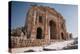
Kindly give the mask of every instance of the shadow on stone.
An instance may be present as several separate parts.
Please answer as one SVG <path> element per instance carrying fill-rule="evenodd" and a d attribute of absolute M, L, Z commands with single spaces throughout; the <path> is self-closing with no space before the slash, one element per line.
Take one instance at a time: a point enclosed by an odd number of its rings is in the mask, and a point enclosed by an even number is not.
<path fill-rule="evenodd" d="M 36 52 L 33 50 L 26 50 L 28 51 L 23 51 L 26 52 Z"/>
<path fill-rule="evenodd" d="M 47 49 L 43 48 L 44 51 L 55 51 L 57 49 Z"/>

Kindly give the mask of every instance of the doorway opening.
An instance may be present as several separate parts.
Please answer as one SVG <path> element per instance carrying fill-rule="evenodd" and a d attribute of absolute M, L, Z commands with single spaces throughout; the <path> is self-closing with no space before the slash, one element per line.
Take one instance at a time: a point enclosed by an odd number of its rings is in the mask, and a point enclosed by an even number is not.
<path fill-rule="evenodd" d="M 52 19 L 49 23 L 49 27 L 50 39 L 56 39 L 56 24 Z"/>
<path fill-rule="evenodd" d="M 38 39 L 42 39 L 42 30 L 39 26 L 39 28 L 37 28 L 37 33 L 36 38 Z"/>

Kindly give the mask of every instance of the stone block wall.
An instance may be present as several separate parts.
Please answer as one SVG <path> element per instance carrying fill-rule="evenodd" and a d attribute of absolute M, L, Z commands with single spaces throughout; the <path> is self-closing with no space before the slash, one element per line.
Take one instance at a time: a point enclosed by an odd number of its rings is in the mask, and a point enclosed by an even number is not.
<path fill-rule="evenodd" d="M 41 46 L 42 46 L 48 43 L 48 41 L 44 39 L 37 39 L 33 40 L 24 38 L 18 37 L 11 37 L 11 48 L 15 48 L 28 47 Z"/>

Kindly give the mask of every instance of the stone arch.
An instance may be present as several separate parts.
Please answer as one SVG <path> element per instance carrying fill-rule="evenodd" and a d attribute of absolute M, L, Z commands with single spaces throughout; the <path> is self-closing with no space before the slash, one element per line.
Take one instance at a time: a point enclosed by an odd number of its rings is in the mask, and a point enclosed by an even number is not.
<path fill-rule="evenodd" d="M 38 27 L 37 30 L 36 39 L 42 39 L 42 28 Z"/>
<path fill-rule="evenodd" d="M 64 39 L 66 39 L 64 37 L 64 33 L 62 31 L 61 34 L 61 38 Z"/>
<path fill-rule="evenodd" d="M 50 35 L 50 39 L 56 39 L 56 23 L 52 20 L 50 20 L 49 23 L 49 30 L 50 34 L 48 35 Z"/>

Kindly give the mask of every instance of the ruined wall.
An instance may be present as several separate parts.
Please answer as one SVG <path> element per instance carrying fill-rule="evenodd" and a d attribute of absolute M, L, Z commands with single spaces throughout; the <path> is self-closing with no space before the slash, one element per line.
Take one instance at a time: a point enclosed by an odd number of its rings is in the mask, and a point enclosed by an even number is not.
<path fill-rule="evenodd" d="M 24 37 L 11 37 L 11 48 L 15 48 L 28 47 L 41 46 L 43 46 L 47 44 L 47 43 L 48 42 L 43 39 L 39 40 L 41 39 L 36 40 L 38 41 L 34 40 L 32 41 L 31 39 L 27 39 Z"/>

